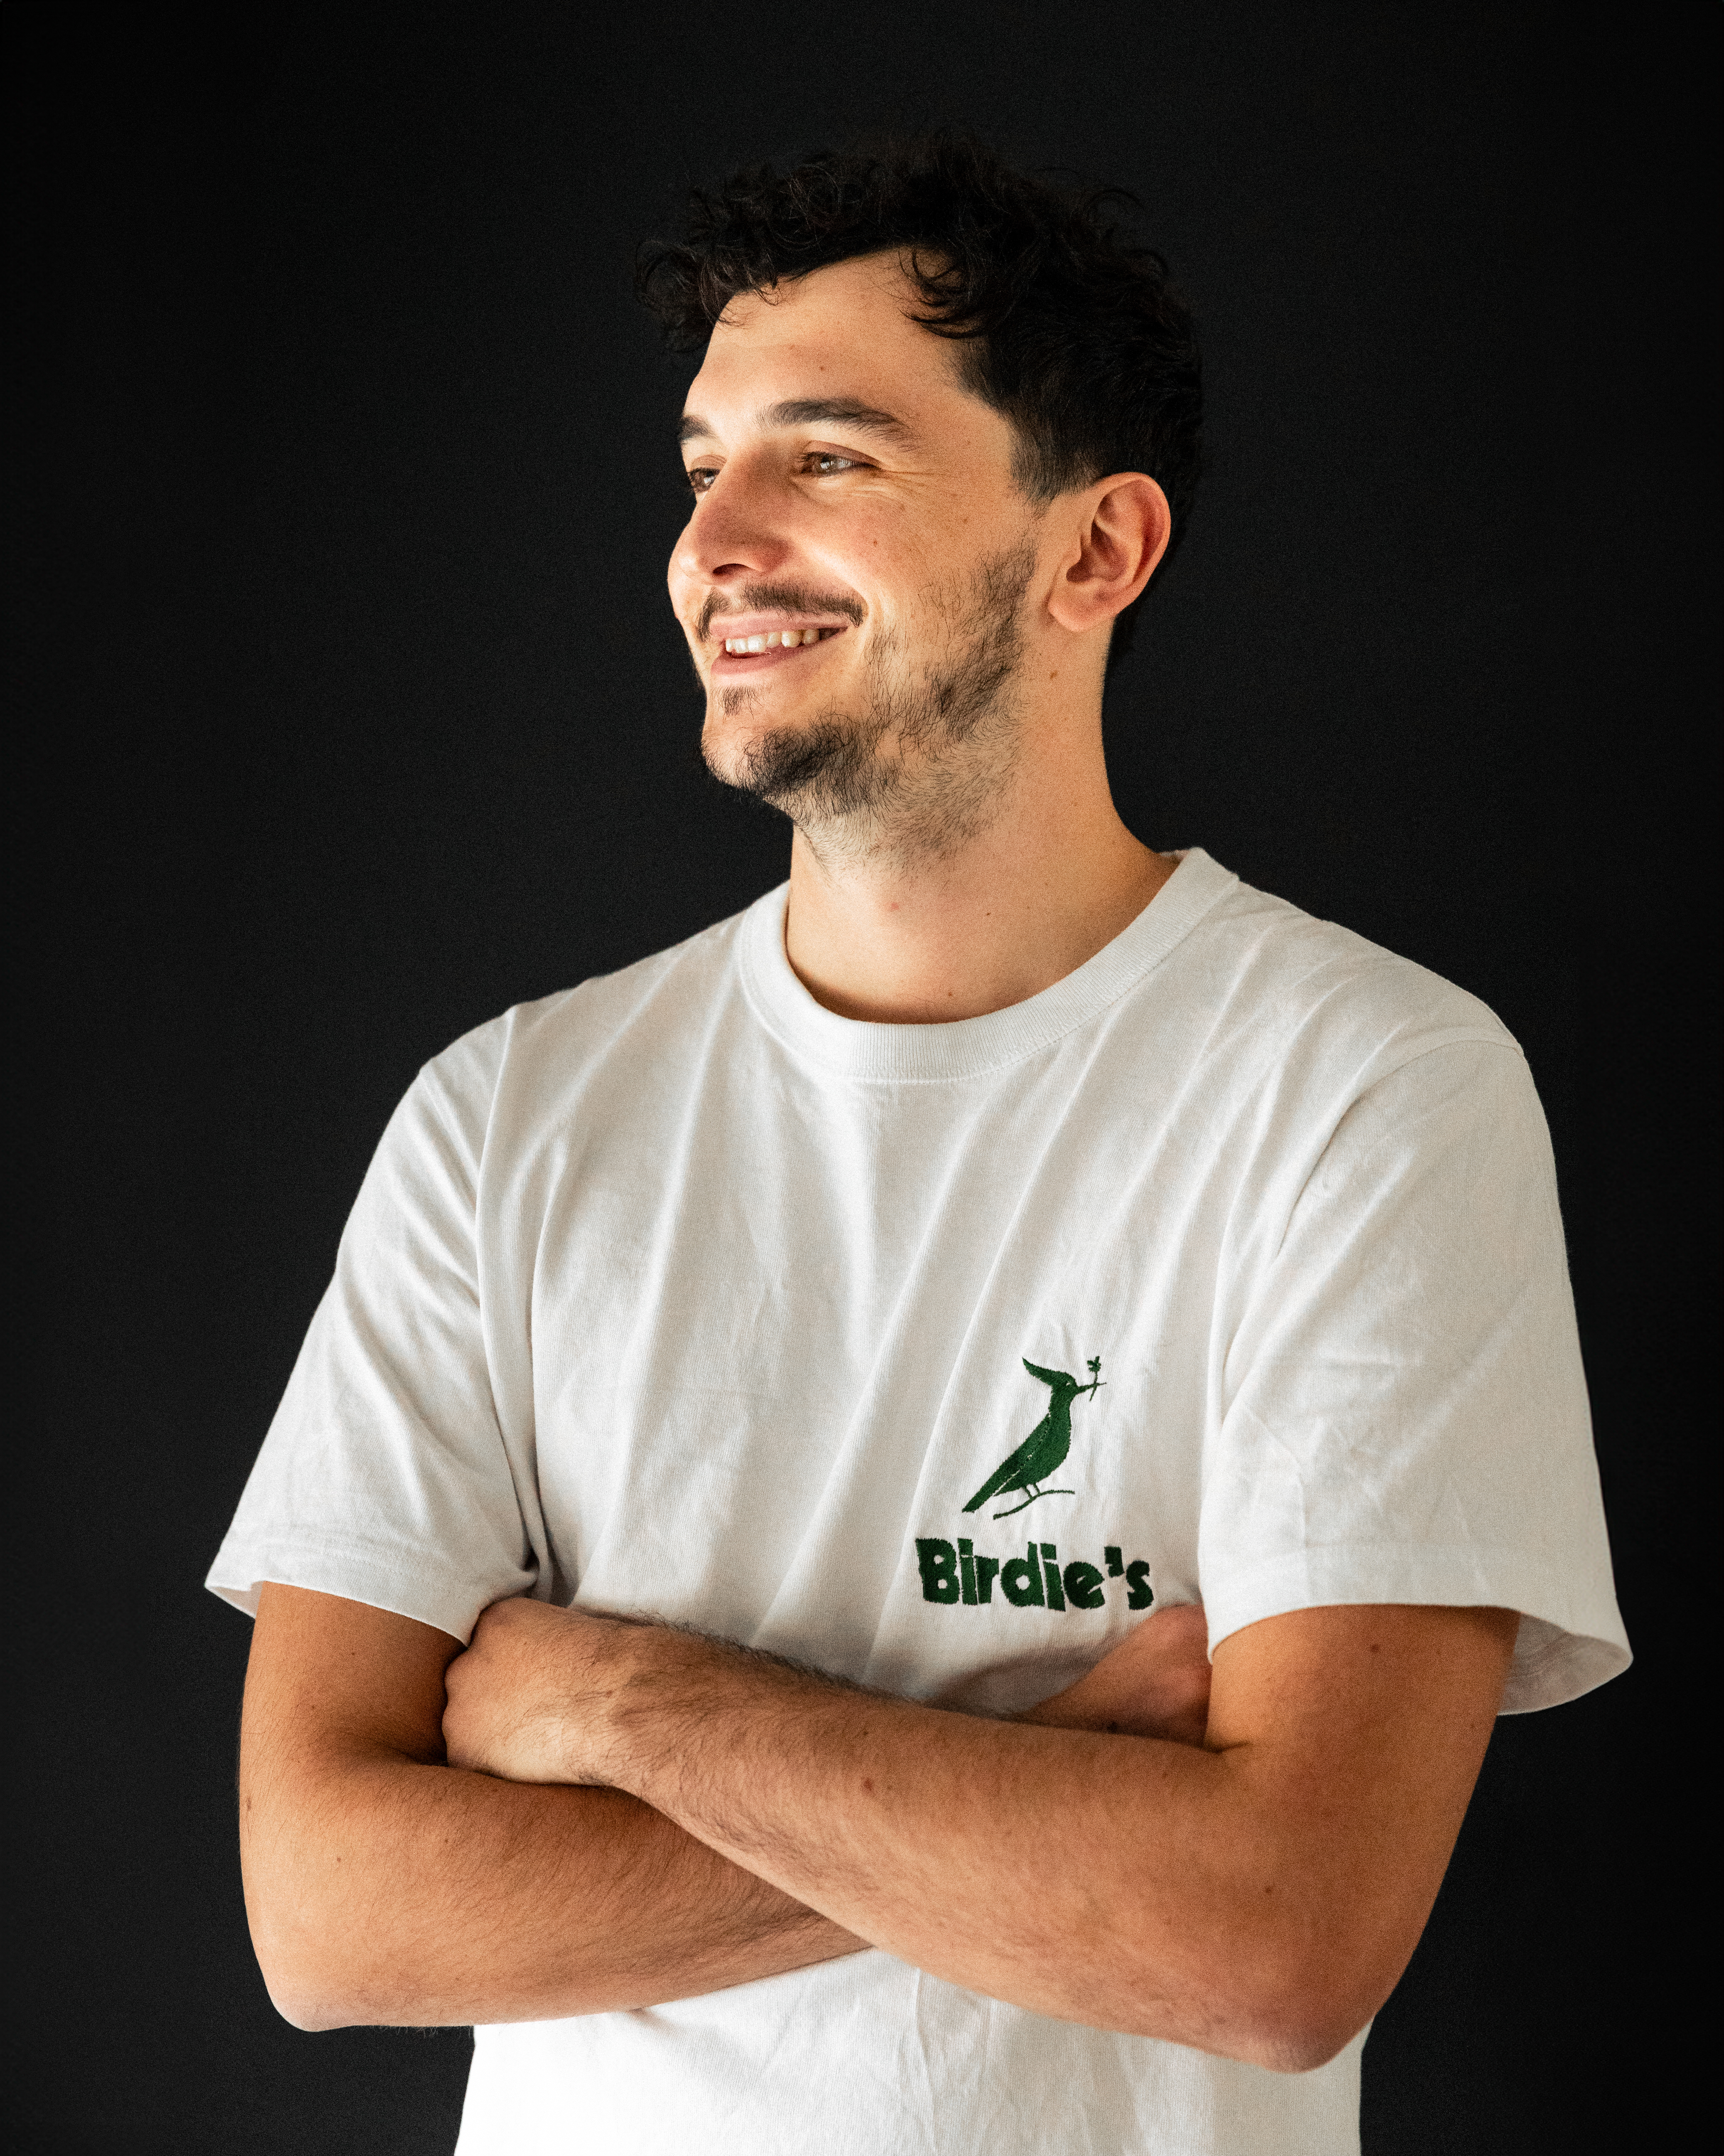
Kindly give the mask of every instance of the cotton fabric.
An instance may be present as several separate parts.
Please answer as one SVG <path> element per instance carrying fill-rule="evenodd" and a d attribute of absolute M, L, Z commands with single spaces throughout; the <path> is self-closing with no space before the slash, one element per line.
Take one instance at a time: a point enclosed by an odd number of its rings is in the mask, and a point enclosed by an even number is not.
<path fill-rule="evenodd" d="M 1245 1625 L 1310 1605 L 1388 1602 L 1508 1606 L 1523 1614 L 1505 1712 L 1568 1700 L 1624 1667 L 1547 1132 L 1521 1052 L 1491 1011 L 1437 977 L 1249 886 L 1193 849 L 1140 917 L 1082 968 L 1025 1004 L 949 1025 L 862 1024 L 816 1004 L 786 960 L 783 889 L 673 950 L 483 1025 L 426 1066 L 388 1126 L 344 1235 L 335 1271 L 208 1584 L 247 1610 L 266 1579 L 346 1595 L 467 1637 L 484 1607 L 508 1594 L 659 1614 L 917 1699 L 1011 1712 L 1070 1682 L 1152 1607 L 1201 1599 L 1213 1645 Z M 479 2030 L 460 2156 L 514 2151 L 839 2152 L 1337 2156 L 1357 2149 L 1360 2040 L 1316 2073 L 1280 2076 L 1173 2046 L 1058 2023 L 942 1984 L 876 1952 L 651 2010 Z"/>

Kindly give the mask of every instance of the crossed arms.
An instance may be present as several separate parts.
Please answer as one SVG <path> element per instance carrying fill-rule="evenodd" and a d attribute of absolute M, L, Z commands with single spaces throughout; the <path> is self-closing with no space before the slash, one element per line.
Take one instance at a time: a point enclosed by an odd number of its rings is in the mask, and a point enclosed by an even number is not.
<path fill-rule="evenodd" d="M 436 1629 L 336 1597 L 272 1584 L 263 1589 L 249 1669 L 240 1771 L 242 1851 L 253 1938 L 275 2003 L 299 2026 L 511 2021 L 644 2006 L 748 1981 L 875 1946 L 949 1981 L 1054 2017 L 1167 2039 L 1285 2071 L 1315 2067 L 1342 2049 L 1393 1989 L 1428 1918 L 1483 1756 L 1516 1632 L 1512 1611 L 1391 1605 L 1312 1609 L 1265 1620 L 1223 1640 L 1208 1671 L 1198 1612 L 1155 1614 L 1082 1681 L 1018 1721 L 995 1721 L 850 1689 L 696 1635 L 520 1600 L 493 1605 L 466 1651 Z"/>

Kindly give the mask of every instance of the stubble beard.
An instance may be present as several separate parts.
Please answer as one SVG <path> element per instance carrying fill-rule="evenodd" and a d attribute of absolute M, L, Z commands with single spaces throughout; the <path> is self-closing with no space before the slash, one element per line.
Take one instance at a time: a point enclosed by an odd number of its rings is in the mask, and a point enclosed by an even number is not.
<path fill-rule="evenodd" d="M 919 671 L 911 667 L 896 633 L 879 635 L 869 650 L 861 694 L 854 707 L 831 706 L 805 722 L 769 728 L 727 755 L 703 742 L 707 767 L 724 783 L 781 809 L 824 861 L 889 860 L 901 866 L 951 854 L 979 834 L 997 814 L 1018 756 L 1019 721 L 1013 687 L 1022 660 L 1021 603 L 1034 562 L 1034 546 L 1029 542 L 991 558 L 937 602 L 927 627 L 942 656 Z M 720 690 L 716 706 L 726 717 L 742 716 L 760 697 L 752 687 Z"/>

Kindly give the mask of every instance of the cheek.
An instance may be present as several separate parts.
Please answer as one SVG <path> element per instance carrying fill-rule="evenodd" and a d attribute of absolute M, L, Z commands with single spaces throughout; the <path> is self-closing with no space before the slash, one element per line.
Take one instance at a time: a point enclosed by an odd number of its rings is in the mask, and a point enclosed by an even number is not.
<path fill-rule="evenodd" d="M 985 549 L 980 547 L 981 526 L 965 516 L 930 520 L 884 508 L 881 513 L 862 522 L 857 531 L 854 557 L 863 577 L 877 586 L 894 612 L 908 619 L 926 612 L 942 593 L 963 578 L 965 571 Z"/>

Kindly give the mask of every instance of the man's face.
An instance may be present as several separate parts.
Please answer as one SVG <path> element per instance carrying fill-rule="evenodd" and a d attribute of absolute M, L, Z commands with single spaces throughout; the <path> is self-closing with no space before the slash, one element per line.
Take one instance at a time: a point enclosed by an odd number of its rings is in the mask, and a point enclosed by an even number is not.
<path fill-rule="evenodd" d="M 907 317 L 915 294 L 891 256 L 848 261 L 731 305 L 716 330 L 685 406 L 684 454 L 696 502 L 670 564 L 670 589 L 708 696 L 702 752 L 718 777 L 777 803 L 815 839 L 942 849 L 977 828 L 1012 766 L 1016 739 L 1013 683 L 1023 662 L 1024 592 L 1036 562 L 1037 512 L 1013 480 L 1010 424 L 960 385 L 955 348 Z"/>

